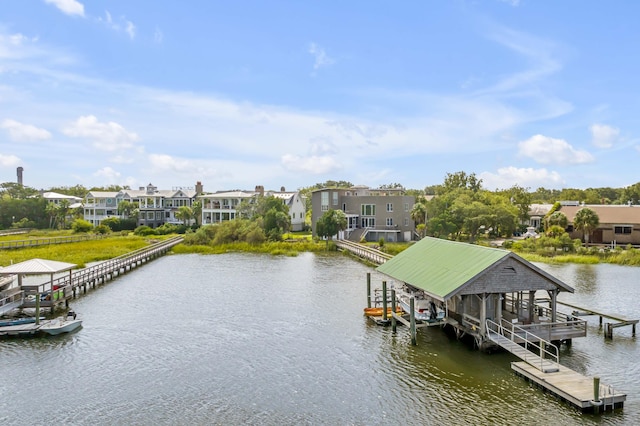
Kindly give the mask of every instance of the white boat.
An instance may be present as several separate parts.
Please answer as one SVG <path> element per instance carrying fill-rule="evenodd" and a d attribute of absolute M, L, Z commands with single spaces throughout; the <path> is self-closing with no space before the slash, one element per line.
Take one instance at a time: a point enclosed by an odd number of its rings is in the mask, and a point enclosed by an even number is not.
<path fill-rule="evenodd" d="M 71 332 L 79 328 L 82 324 L 82 320 L 78 319 L 74 319 L 70 317 L 61 318 L 63 317 L 54 320 L 46 321 L 39 328 L 38 326 L 38 331 L 41 331 L 50 335 L 56 335 Z"/>
<path fill-rule="evenodd" d="M 437 322 L 442 321 L 445 317 L 445 311 L 439 307 L 436 301 L 424 294 L 424 292 L 418 290 L 414 290 L 409 287 L 404 285 L 400 290 L 396 291 L 397 302 L 406 313 L 410 314 L 410 300 L 412 296 L 414 299 L 414 316 L 416 320 L 427 322 Z"/>

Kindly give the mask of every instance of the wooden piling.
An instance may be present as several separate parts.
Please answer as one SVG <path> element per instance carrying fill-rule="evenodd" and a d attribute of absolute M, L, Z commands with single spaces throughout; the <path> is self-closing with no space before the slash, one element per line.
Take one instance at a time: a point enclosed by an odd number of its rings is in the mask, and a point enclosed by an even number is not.
<path fill-rule="evenodd" d="M 367 272 L 367 308 L 371 308 L 371 273 L 369 272 Z"/>
<path fill-rule="evenodd" d="M 382 309 L 383 315 L 383 321 L 387 321 L 388 319 L 387 306 L 387 283 L 386 281 L 382 281 L 382 295 L 383 293 L 382 301 L 382 305 L 383 311 Z"/>
<path fill-rule="evenodd" d="M 392 332 L 395 334 L 397 330 L 396 309 L 396 293 L 394 289 L 392 289 L 391 292 L 391 307 L 392 307 L 391 311 L 392 313 L 391 318 Z"/>
<path fill-rule="evenodd" d="M 411 344 L 415 346 L 416 344 L 417 346 L 416 329 L 415 311 L 414 308 L 414 297 L 410 297 L 410 326 Z"/>

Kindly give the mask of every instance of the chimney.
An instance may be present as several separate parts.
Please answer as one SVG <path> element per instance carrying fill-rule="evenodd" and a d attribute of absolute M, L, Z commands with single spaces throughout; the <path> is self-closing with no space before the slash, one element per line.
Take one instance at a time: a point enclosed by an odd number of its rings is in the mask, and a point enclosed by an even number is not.
<path fill-rule="evenodd" d="M 202 181 L 197 181 L 195 187 L 196 195 L 201 195 L 203 192 L 203 186 L 201 182 Z"/>
<path fill-rule="evenodd" d="M 286 192 L 285 187 L 283 186 L 281 186 L 281 192 Z"/>
<path fill-rule="evenodd" d="M 23 185 L 23 167 L 18 167 L 17 170 L 17 182 L 19 185 Z"/>
<path fill-rule="evenodd" d="M 264 186 L 260 185 L 257 185 L 255 188 L 255 192 L 259 194 L 260 196 L 264 196 Z"/>

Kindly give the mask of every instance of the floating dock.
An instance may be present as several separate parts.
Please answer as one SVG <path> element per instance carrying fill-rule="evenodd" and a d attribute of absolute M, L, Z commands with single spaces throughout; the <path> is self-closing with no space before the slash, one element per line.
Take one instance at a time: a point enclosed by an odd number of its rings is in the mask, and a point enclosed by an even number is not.
<path fill-rule="evenodd" d="M 544 372 L 528 363 L 521 361 L 511 363 L 511 368 L 515 373 L 544 390 L 573 405 L 584 412 L 595 412 L 612 410 L 622 408 L 626 399 L 626 394 L 615 391 L 611 386 L 600 384 L 598 379 L 589 378 L 559 364 L 557 372 Z M 596 400 L 596 388 L 598 396 Z"/>

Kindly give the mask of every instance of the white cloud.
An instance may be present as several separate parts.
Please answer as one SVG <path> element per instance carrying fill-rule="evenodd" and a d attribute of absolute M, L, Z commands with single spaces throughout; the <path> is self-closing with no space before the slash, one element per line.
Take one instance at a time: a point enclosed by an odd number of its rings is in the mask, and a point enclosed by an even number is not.
<path fill-rule="evenodd" d="M 282 155 L 281 164 L 286 170 L 294 172 L 301 172 L 315 174 L 323 174 L 337 171 L 342 168 L 338 160 L 331 156 L 313 156 L 302 157 L 289 154 Z"/>
<path fill-rule="evenodd" d="M 5 167 L 10 167 L 19 165 L 21 162 L 20 158 L 14 155 L 5 155 L 0 153 L 0 166 Z"/>
<path fill-rule="evenodd" d="M 537 162 L 543 164 L 577 164 L 586 163 L 594 161 L 593 157 L 589 152 L 582 150 L 577 150 L 564 140 L 553 138 L 538 134 L 526 140 L 519 143 L 519 155 L 531 158 Z"/>
<path fill-rule="evenodd" d="M 618 139 L 620 131 L 616 128 L 606 125 L 599 124 L 595 124 L 590 127 L 590 131 L 592 135 L 592 143 L 596 146 L 602 148 L 611 148 Z"/>
<path fill-rule="evenodd" d="M 14 141 L 36 141 L 51 139 L 51 133 L 44 129 L 32 125 L 26 124 L 10 119 L 6 119 L 0 124 L 0 128 L 6 129 L 9 133 L 10 138 Z"/>
<path fill-rule="evenodd" d="M 154 32 L 154 42 L 158 44 L 161 44 L 163 41 L 163 33 L 157 26 Z"/>
<path fill-rule="evenodd" d="M 509 166 L 497 170 L 497 173 L 484 172 L 480 173 L 479 177 L 483 182 L 483 187 L 490 190 L 503 189 L 507 189 L 517 185 L 522 187 L 535 189 L 540 187 L 551 188 L 556 188 L 561 187 L 565 184 L 559 173 L 545 169 L 519 168 Z"/>
<path fill-rule="evenodd" d="M 135 37 L 136 33 L 136 27 L 134 23 L 128 20 L 123 16 L 119 17 L 117 21 L 113 19 L 111 13 L 107 10 L 105 10 L 105 18 L 99 17 L 98 16 L 97 20 L 104 23 L 107 27 L 117 32 L 125 32 L 129 37 L 132 41 Z"/>
<path fill-rule="evenodd" d="M 106 179 L 109 182 L 114 182 L 118 180 L 120 178 L 121 174 L 115 170 L 110 167 L 107 166 L 100 169 L 93 174 L 94 176 Z"/>
<path fill-rule="evenodd" d="M 65 14 L 70 15 L 78 15 L 84 17 L 84 5 L 76 0 L 43 0 L 48 4 L 52 4 Z"/>
<path fill-rule="evenodd" d="M 115 122 L 102 123 L 93 115 L 79 117 L 75 122 L 63 129 L 64 134 L 71 137 L 89 139 L 93 141 L 93 145 L 98 149 L 105 151 L 113 151 L 132 148 L 139 138 L 137 134 L 126 130 L 123 126 Z"/>
<path fill-rule="evenodd" d="M 311 43 L 308 52 L 313 55 L 315 60 L 313 68 L 316 70 L 322 67 L 332 65 L 335 61 L 326 54 L 325 50 L 321 47 L 314 43 Z"/>

